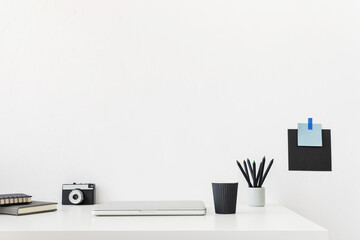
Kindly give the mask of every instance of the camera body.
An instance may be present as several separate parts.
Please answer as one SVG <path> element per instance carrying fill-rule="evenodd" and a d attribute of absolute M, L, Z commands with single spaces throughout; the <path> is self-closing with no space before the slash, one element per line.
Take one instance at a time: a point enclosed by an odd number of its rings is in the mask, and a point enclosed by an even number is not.
<path fill-rule="evenodd" d="M 62 189 L 62 204 L 65 205 L 91 205 L 95 204 L 95 184 L 91 183 L 74 183 L 72 184 L 63 184 Z"/>

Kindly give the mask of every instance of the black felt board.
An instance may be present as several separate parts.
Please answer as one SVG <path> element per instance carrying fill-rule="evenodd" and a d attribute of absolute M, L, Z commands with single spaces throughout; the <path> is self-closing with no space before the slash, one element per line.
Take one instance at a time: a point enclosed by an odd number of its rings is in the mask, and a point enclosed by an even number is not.
<path fill-rule="evenodd" d="M 299 147 L 297 140 L 297 129 L 288 129 L 288 144 L 289 166 L 289 170 L 310 171 L 331 171 L 331 131 L 328 129 L 322 131 L 322 147 Z"/>

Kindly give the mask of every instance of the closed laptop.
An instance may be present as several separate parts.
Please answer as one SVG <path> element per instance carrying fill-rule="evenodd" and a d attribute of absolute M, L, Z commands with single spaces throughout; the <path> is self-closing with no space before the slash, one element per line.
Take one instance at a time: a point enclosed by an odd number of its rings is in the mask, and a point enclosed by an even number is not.
<path fill-rule="evenodd" d="M 115 201 L 113 202 L 108 202 L 103 204 L 95 205 L 92 213 L 97 216 L 187 216 L 206 215 L 206 209 L 204 203 L 201 201 Z"/>

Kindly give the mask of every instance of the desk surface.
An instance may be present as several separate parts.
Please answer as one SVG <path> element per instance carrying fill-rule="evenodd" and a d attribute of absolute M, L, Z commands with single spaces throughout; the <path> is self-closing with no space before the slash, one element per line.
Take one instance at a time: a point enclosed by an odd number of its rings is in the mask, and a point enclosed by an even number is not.
<path fill-rule="evenodd" d="M 237 214 L 227 215 L 216 214 L 210 207 L 206 216 L 172 216 L 96 217 L 91 214 L 92 206 L 59 206 L 56 212 L 20 216 L 0 215 L 0 239 L 19 239 L 26 236 L 31 239 L 59 239 L 71 236 L 80 239 L 117 239 L 121 237 L 135 239 L 148 239 L 152 237 L 159 239 L 203 239 L 235 239 L 241 237 L 248 239 L 260 239 L 265 237 L 269 239 L 290 239 L 323 240 L 328 239 L 328 231 L 322 227 L 280 205 L 269 205 L 263 208 L 249 207 L 245 205 L 238 205 Z"/>

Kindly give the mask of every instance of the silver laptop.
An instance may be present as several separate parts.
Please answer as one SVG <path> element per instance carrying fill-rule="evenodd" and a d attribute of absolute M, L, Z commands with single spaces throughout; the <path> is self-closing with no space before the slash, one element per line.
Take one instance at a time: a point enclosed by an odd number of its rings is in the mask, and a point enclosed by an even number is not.
<path fill-rule="evenodd" d="M 115 202 L 109 202 L 99 205 L 95 205 L 94 209 L 92 210 L 92 214 L 98 216 L 178 216 L 201 215 L 206 215 L 206 209 L 204 203 L 201 201 L 117 201 Z"/>

